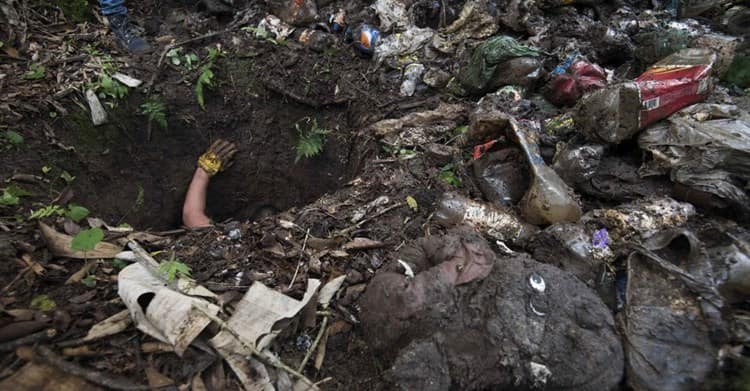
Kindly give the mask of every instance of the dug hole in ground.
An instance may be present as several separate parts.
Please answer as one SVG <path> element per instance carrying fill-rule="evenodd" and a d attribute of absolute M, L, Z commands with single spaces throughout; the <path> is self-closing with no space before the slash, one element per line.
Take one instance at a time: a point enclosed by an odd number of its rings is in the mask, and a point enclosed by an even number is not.
<path fill-rule="evenodd" d="M 1 8 L 0 90 L 0 390 L 174 389 L 189 390 L 483 390 L 487 389 L 602 390 L 745 390 L 748 386 L 750 235 L 747 229 L 750 137 L 746 42 L 750 12 L 743 2 L 549 1 L 268 1 L 149 1 L 127 3 L 130 18 L 153 50 L 139 56 L 122 50 L 92 1 L 10 2 Z M 218 138 L 238 146 L 232 165 L 210 179 L 206 211 L 216 224 L 193 230 L 182 226 L 183 202 L 199 156 Z"/>

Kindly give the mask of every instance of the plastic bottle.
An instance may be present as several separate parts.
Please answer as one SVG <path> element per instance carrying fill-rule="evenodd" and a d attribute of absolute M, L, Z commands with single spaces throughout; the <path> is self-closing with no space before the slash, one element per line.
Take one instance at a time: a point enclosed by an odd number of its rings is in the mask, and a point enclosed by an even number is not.
<path fill-rule="evenodd" d="M 538 232 L 538 228 L 524 222 L 508 210 L 486 203 L 473 200 L 453 192 L 448 192 L 441 197 L 434 215 L 435 220 L 444 227 L 451 227 L 463 223 L 467 223 L 479 229 L 494 239 L 521 246 Z"/>
<path fill-rule="evenodd" d="M 529 121 L 518 122 L 511 118 L 510 122 L 511 130 L 527 159 L 532 176 L 529 189 L 519 203 L 522 214 L 527 221 L 533 224 L 544 225 L 562 222 L 577 222 L 582 214 L 581 208 L 572 196 L 573 192 L 555 172 L 545 164 L 539 152 L 539 148 L 536 142 L 539 136 L 538 125 Z"/>
<path fill-rule="evenodd" d="M 374 52 L 375 47 L 377 44 L 380 37 L 380 31 L 376 28 L 367 24 L 363 24 L 355 28 L 347 28 L 345 32 L 346 41 L 353 43 L 354 48 L 361 53 L 367 56 L 372 56 Z"/>
<path fill-rule="evenodd" d="M 336 40 L 332 34 L 327 33 L 323 31 L 310 29 L 304 29 L 301 33 L 298 39 L 299 42 L 305 46 L 315 51 L 321 52 L 335 44 Z"/>

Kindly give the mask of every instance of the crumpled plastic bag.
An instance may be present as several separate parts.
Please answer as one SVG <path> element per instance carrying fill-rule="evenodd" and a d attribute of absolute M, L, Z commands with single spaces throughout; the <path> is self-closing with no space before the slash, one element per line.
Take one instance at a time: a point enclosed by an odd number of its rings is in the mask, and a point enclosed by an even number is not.
<path fill-rule="evenodd" d="M 644 163 L 640 170 L 642 175 L 669 174 L 672 180 L 696 191 L 711 194 L 727 202 L 729 206 L 736 208 L 746 214 L 750 214 L 750 200 L 741 182 L 750 180 L 750 122 L 746 121 L 747 115 L 729 106 L 705 105 L 696 105 L 669 118 L 666 124 L 646 129 L 638 139 L 640 148 L 650 153 L 652 159 Z M 702 121 L 698 119 L 717 118 Z"/>
<path fill-rule="evenodd" d="M 539 49 L 534 47 L 521 44 L 513 38 L 508 36 L 497 36 L 488 39 L 478 46 L 474 51 L 471 57 L 469 64 L 462 69 L 459 78 L 462 86 L 469 92 L 473 94 L 481 94 L 498 87 L 492 83 L 501 73 L 507 71 L 500 65 L 503 63 L 514 58 L 521 57 L 539 57 L 543 52 Z"/>
<path fill-rule="evenodd" d="M 360 302 L 363 333 L 368 344 L 392 364 L 388 373 L 398 389 L 445 391 L 452 389 L 472 390 L 491 389 L 550 389 L 609 390 L 619 383 L 623 372 L 623 353 L 611 313 L 598 297 L 577 278 L 552 266 L 539 263 L 524 254 L 498 258 L 478 234 L 470 231 L 455 231 L 448 235 L 427 237 L 404 249 L 398 258 L 413 269 L 415 277 L 409 278 L 402 273 L 401 263 L 389 265 L 372 279 Z"/>
<path fill-rule="evenodd" d="M 370 6 L 377 13 L 380 24 L 380 28 L 381 32 L 390 32 L 395 29 L 396 31 L 405 29 L 410 25 L 408 13 L 405 4 L 399 0 L 377 0 Z"/>
<path fill-rule="evenodd" d="M 606 87 L 607 82 L 607 78 L 606 74 L 602 68 L 595 64 L 588 63 L 584 61 L 575 61 L 564 73 L 554 76 L 549 84 L 548 93 L 544 95 L 550 102 L 558 106 L 572 106 L 586 93 Z"/>
<path fill-rule="evenodd" d="M 685 225 L 690 217 L 696 214 L 695 207 L 691 204 L 677 201 L 669 197 L 662 197 L 652 196 L 629 203 L 620 205 L 614 208 L 606 209 L 595 209 L 586 213 L 581 220 L 584 224 L 607 228 L 609 235 L 613 242 L 622 242 L 633 239 L 640 240 L 650 237 L 656 233 L 666 229 Z"/>
<path fill-rule="evenodd" d="M 633 252 L 628 259 L 628 278 L 625 309 L 623 317 L 627 363 L 628 385 L 636 391 L 687 390 L 699 389 L 716 365 L 719 347 L 726 334 L 720 311 L 724 303 L 711 282 L 710 265 L 698 239 L 689 231 L 677 229 L 665 231 L 654 236 Z"/>
<path fill-rule="evenodd" d="M 595 173 L 604 155 L 604 146 L 594 144 L 578 145 L 580 146 L 566 144 L 556 153 L 553 161 L 552 168 L 568 185 L 572 187 L 592 177 Z"/>
<path fill-rule="evenodd" d="M 401 65 L 419 61 L 424 57 L 419 55 L 424 52 L 426 46 L 433 38 L 435 31 L 429 28 L 410 27 L 403 32 L 392 34 L 379 39 L 374 51 L 374 59 L 378 64 L 387 61 L 393 66 L 397 67 Z"/>

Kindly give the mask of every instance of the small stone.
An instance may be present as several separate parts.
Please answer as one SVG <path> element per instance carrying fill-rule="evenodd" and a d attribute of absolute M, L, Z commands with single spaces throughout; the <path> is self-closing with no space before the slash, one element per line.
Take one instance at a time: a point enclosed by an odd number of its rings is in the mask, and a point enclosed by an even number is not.
<path fill-rule="evenodd" d="M 231 240 L 239 240 L 242 236 L 241 230 L 238 228 L 236 228 L 229 231 L 228 236 Z"/>
<path fill-rule="evenodd" d="M 356 284 L 362 282 L 364 279 L 363 274 L 358 271 L 354 269 L 352 269 L 347 272 L 346 279 L 346 281 L 350 284 Z"/>

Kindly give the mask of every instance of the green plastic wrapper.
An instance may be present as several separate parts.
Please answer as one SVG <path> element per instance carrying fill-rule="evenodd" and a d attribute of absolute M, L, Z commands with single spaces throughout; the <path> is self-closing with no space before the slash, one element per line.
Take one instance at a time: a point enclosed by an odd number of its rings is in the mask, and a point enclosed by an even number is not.
<path fill-rule="evenodd" d="M 508 71 L 499 65 L 509 60 L 520 57 L 539 57 L 543 52 L 539 49 L 534 47 L 521 44 L 512 37 L 504 36 L 497 36 L 488 39 L 476 48 L 473 53 L 469 64 L 464 67 L 461 72 L 460 79 L 461 84 L 470 94 L 480 94 L 488 92 L 493 89 L 498 87 L 494 82 L 502 72 Z"/>
<path fill-rule="evenodd" d="M 741 55 L 735 57 L 728 71 L 724 78 L 727 81 L 743 88 L 750 88 L 750 56 Z"/>

